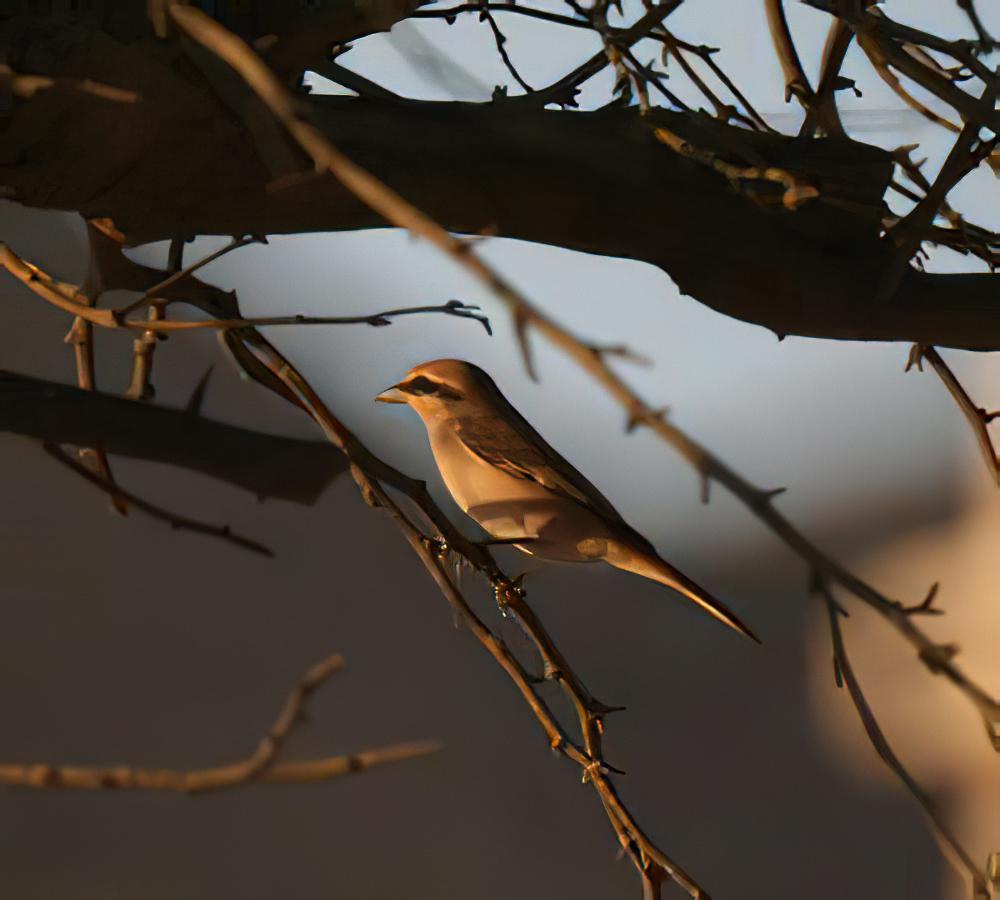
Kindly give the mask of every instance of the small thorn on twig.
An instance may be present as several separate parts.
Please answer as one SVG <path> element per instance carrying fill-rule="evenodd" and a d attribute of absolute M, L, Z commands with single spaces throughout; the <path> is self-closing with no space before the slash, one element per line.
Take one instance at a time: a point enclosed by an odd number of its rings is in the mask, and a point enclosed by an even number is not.
<path fill-rule="evenodd" d="M 758 506 L 764 506 L 771 503 L 774 498 L 786 492 L 788 487 L 781 486 L 773 489 L 761 490 L 757 493 L 757 499 L 756 501 Z"/>
<path fill-rule="evenodd" d="M 641 409 L 630 412 L 627 418 L 625 430 L 626 434 L 630 434 L 642 425 L 649 425 L 651 420 L 663 422 L 670 412 L 670 407 L 662 407 L 655 409 Z"/>
<path fill-rule="evenodd" d="M 210 365 L 197 383 L 190 396 L 185 408 L 188 413 L 196 416 L 200 414 L 206 392 L 214 367 Z"/>
<path fill-rule="evenodd" d="M 939 582 L 935 582 L 929 590 L 923 601 L 918 604 L 910 606 L 902 606 L 901 610 L 904 614 L 911 615 L 944 615 L 944 610 L 934 607 L 933 604 L 938 592 L 940 586 Z"/>
<path fill-rule="evenodd" d="M 594 715 L 602 718 L 614 713 L 626 711 L 626 706 L 610 706 L 592 699 L 588 710 Z"/>
<path fill-rule="evenodd" d="M 950 643 L 935 645 L 922 649 L 919 653 L 920 658 L 932 673 L 938 674 L 945 670 L 960 650 L 958 644 Z"/>
<path fill-rule="evenodd" d="M 538 382 L 538 376 L 534 364 L 528 336 L 529 316 L 520 306 L 513 314 L 515 333 L 521 353 L 523 363 L 529 376 L 533 381 Z"/>
<path fill-rule="evenodd" d="M 710 488 L 711 480 L 708 474 L 703 472 L 704 473 L 700 473 L 700 499 L 702 504 L 707 505 L 710 501 Z"/>
<path fill-rule="evenodd" d="M 923 367 L 924 347 L 920 344 L 914 344 L 910 349 L 904 372 L 908 372 L 915 367 L 918 371 L 923 372 Z"/>
<path fill-rule="evenodd" d="M 618 345 L 598 346 L 594 345 L 589 348 L 592 354 L 599 358 L 606 356 L 614 356 L 633 363 L 634 364 L 648 367 L 652 365 L 652 361 L 647 357 L 633 351 L 624 345 Z"/>

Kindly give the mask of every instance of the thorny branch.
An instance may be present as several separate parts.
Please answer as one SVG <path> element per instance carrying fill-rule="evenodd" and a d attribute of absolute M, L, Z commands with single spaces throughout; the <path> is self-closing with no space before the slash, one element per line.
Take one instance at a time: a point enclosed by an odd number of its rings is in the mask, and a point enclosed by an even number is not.
<path fill-rule="evenodd" d="M 0 785 L 41 789 L 108 790 L 136 790 L 185 793 L 192 794 L 239 787 L 257 782 L 278 783 L 299 783 L 325 781 L 345 775 L 359 773 L 378 765 L 415 758 L 438 751 L 441 745 L 432 741 L 404 743 L 354 754 L 299 761 L 279 762 L 278 757 L 297 725 L 303 721 L 303 708 L 310 696 L 332 675 L 344 667 L 344 658 L 336 653 L 311 667 L 292 690 L 274 723 L 249 756 L 222 766 L 188 771 L 136 768 L 127 766 L 95 767 L 54 765 L 46 763 L 22 764 L 0 764 Z"/>
<path fill-rule="evenodd" d="M 837 603 L 825 579 L 814 573 L 814 587 L 824 599 L 827 607 L 833 648 L 833 661 L 835 677 L 838 687 L 846 686 L 869 740 L 879 756 L 924 810 L 931 823 L 936 836 L 957 869 L 964 869 L 971 880 L 974 900 L 989 900 L 991 894 L 988 887 L 986 874 L 977 866 L 945 821 L 934 800 L 907 770 L 890 745 L 866 698 L 848 657 L 839 619 L 844 613 Z"/>
<path fill-rule="evenodd" d="M 47 442 L 42 445 L 49 455 L 83 479 L 99 488 L 113 499 L 121 501 L 153 518 L 168 524 L 172 530 L 186 531 L 218 538 L 255 553 L 270 557 L 274 555 L 270 549 L 256 541 L 233 532 L 229 525 L 214 526 L 186 516 L 171 512 L 124 489 L 119 484 L 100 475 L 74 459 L 57 445 Z"/>
<path fill-rule="evenodd" d="M 510 677 L 541 725 L 553 751 L 581 767 L 583 780 L 595 789 L 623 849 L 644 877 L 669 877 L 696 899 L 707 900 L 708 894 L 646 835 L 618 795 L 600 747 L 604 716 L 615 710 L 595 700 L 573 672 L 525 600 L 523 589 L 501 571 L 487 547 L 470 541 L 458 531 L 429 495 L 424 483 L 410 479 L 370 453 L 336 417 L 287 359 L 254 330 L 227 333 L 231 350 L 236 341 L 288 390 L 334 445 L 340 448 L 351 462 L 353 476 L 368 504 L 387 509 L 459 618 Z M 545 664 L 545 678 L 559 682 L 575 708 L 584 746 L 572 741 L 539 693 L 533 679 L 506 646 L 474 612 L 446 566 L 448 554 L 456 554 L 489 580 L 499 605 L 515 615 Z M 422 511 L 439 536 L 426 535 L 391 496 L 385 486 L 399 490 Z"/>
<path fill-rule="evenodd" d="M 221 331 L 250 327 L 301 325 L 337 325 L 364 324 L 376 327 L 390 325 L 392 319 L 413 314 L 437 313 L 477 321 L 491 334 L 491 326 L 487 317 L 477 311 L 480 307 L 452 299 L 444 304 L 401 308 L 354 316 L 316 316 L 296 315 L 223 319 L 186 320 L 155 318 L 137 321 L 127 318 L 126 314 L 137 305 L 133 304 L 118 310 L 97 308 L 83 303 L 79 288 L 53 278 L 19 256 L 7 244 L 0 244 L 0 264 L 42 299 L 88 323 L 109 329 L 122 329 L 157 335 L 194 330 L 212 330 Z M 144 298 L 142 302 L 156 302 L 155 297 L 148 301 Z"/>
<path fill-rule="evenodd" d="M 901 603 L 889 599 L 820 551 L 777 511 L 772 501 L 777 492 L 756 488 L 653 410 L 608 367 L 604 350 L 584 343 L 541 312 L 476 256 L 467 243 L 460 241 L 373 176 L 347 158 L 318 131 L 298 116 L 292 100 L 281 84 L 247 46 L 202 13 L 189 7 L 171 6 L 170 11 L 178 25 L 194 39 L 213 50 L 236 69 L 312 159 L 318 172 L 329 171 L 361 200 L 394 224 L 425 238 L 469 269 L 504 302 L 513 317 L 526 367 L 533 373 L 527 338 L 528 327 L 535 328 L 570 355 L 592 375 L 628 410 L 629 421 L 647 425 L 693 464 L 706 485 L 714 479 L 737 496 L 814 569 L 851 592 L 882 615 L 916 649 L 921 660 L 933 674 L 943 674 L 978 709 L 994 747 L 1000 751 L 1000 702 L 972 681 L 954 662 L 954 653 L 944 651 L 913 623 L 913 616 Z M 581 728 L 586 735 L 586 721 L 581 721 Z"/>
<path fill-rule="evenodd" d="M 1000 415 L 998 411 L 989 411 L 975 403 L 957 377 L 935 348 L 922 345 L 913 345 L 907 365 L 906 371 L 915 366 L 921 370 L 923 360 L 929 362 L 971 426 L 985 463 L 992 478 L 1000 487 L 1000 458 L 989 431 L 989 424 Z"/>

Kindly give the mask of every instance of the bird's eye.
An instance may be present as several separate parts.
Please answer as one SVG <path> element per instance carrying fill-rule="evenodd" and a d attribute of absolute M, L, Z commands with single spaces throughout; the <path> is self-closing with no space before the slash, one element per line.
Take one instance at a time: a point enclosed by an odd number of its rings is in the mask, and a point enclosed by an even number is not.
<path fill-rule="evenodd" d="M 402 384 L 403 389 L 408 393 L 416 395 L 422 395 L 433 394 L 437 392 L 437 384 L 424 376 L 418 376 Z"/>
<path fill-rule="evenodd" d="M 439 397 L 443 399 L 460 399 L 464 396 L 458 391 L 444 384 L 432 380 L 424 376 L 417 376 L 399 386 L 406 392 L 413 395 L 422 396 L 430 395 Z"/>

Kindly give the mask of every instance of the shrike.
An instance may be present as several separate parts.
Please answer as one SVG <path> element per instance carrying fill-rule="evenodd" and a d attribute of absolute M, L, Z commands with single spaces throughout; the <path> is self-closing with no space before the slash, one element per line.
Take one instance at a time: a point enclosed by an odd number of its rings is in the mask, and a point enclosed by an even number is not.
<path fill-rule="evenodd" d="M 651 543 L 629 526 L 601 492 L 549 445 L 504 397 L 494 382 L 482 369 L 465 361 L 447 359 L 428 362 L 412 368 L 401 382 L 377 396 L 376 401 L 408 404 L 423 419 L 437 466 L 455 502 L 497 542 L 510 543 L 522 551 L 546 560 L 588 562 L 600 560 L 668 586 L 699 605 L 711 615 L 756 641 L 756 636 L 728 608 L 658 555 Z"/>

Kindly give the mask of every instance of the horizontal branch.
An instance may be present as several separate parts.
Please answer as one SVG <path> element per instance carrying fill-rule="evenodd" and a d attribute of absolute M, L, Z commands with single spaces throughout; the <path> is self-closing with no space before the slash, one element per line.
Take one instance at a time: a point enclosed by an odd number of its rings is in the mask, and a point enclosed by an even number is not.
<path fill-rule="evenodd" d="M 682 291 L 717 311 L 786 334 L 842 339 L 883 340 L 972 349 L 1000 349 L 1000 312 L 995 279 L 988 274 L 930 275 L 908 269 L 892 304 L 880 302 L 877 288 L 894 259 L 893 247 L 881 239 L 883 197 L 892 173 L 892 156 L 877 148 L 842 138 L 795 140 L 723 125 L 706 116 L 653 109 L 644 118 L 631 108 L 580 112 L 539 109 L 511 100 L 482 105 L 312 96 L 298 98 L 313 126 L 410 202 L 454 233 L 487 233 L 650 262 L 669 274 Z M 6 122 L 3 139 L 10 150 L 3 180 L 9 196 L 28 205 L 81 211 L 87 218 L 110 217 L 131 244 L 197 234 L 266 234 L 380 228 L 386 223 L 332 178 L 304 177 L 272 190 L 272 176 L 243 128 L 189 83 L 109 41 L 93 41 L 94 52 L 119 61 L 122 83 L 139 85 L 158 78 L 170 98 L 157 106 L 100 104 L 85 98 L 68 105 L 52 88 L 23 103 Z M 725 176 L 672 152 L 652 135 L 658 126 L 734 165 L 758 165 L 757 157 L 815 187 L 821 197 L 792 211 L 771 206 L 734 189 Z M 60 36 L 40 29 L 22 36 L 28 49 L 42 50 Z M 120 139 L 112 145 L 91 140 L 89 135 L 113 131 Z M 104 71 L 105 60 L 93 59 L 96 71 Z"/>
<path fill-rule="evenodd" d="M 102 446 L 110 454 L 185 468 L 248 490 L 261 499 L 271 497 L 310 505 L 346 467 L 343 456 L 328 444 L 276 436 L 220 423 L 192 412 L 132 401 L 0 370 L 0 430 L 49 443 L 87 447 Z"/>
<path fill-rule="evenodd" d="M 441 744 L 429 741 L 404 743 L 354 754 L 291 762 L 276 762 L 278 755 L 296 727 L 303 719 L 303 707 L 308 698 L 333 674 L 343 668 L 344 658 L 338 654 L 329 657 L 312 667 L 292 690 L 274 723 L 249 756 L 226 765 L 203 769 L 182 771 L 121 766 L 102 767 L 54 765 L 46 763 L 24 764 L 0 764 L 0 785 L 41 789 L 110 790 L 135 790 L 192 793 L 234 788 L 256 782 L 317 782 L 364 771 L 377 765 L 411 759 L 439 751 Z"/>

